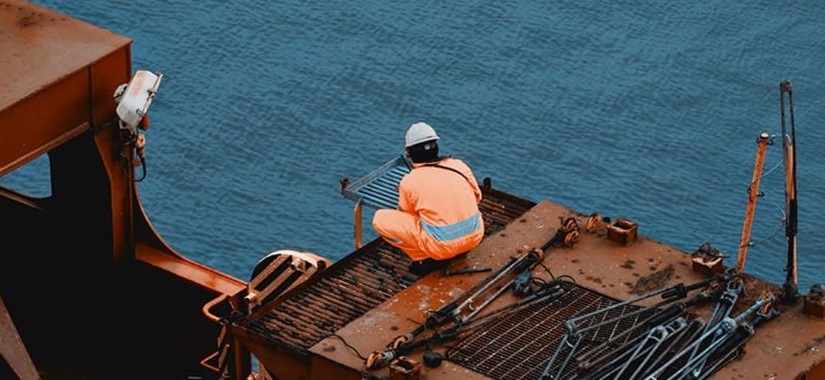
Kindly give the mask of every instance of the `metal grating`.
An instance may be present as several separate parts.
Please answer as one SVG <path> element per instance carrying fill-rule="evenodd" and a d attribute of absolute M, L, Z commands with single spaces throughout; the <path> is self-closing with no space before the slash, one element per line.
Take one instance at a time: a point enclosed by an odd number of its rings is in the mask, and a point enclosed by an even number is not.
<path fill-rule="evenodd" d="M 262 306 L 245 321 L 241 321 L 237 324 L 255 335 L 304 359 L 309 357 L 308 349 L 369 310 L 376 307 L 410 285 L 418 277 L 408 271 L 409 259 L 400 251 L 378 238 L 334 264 L 319 275 L 309 280 L 278 300 Z M 488 179 L 482 187 L 483 197 L 480 207 L 485 223 L 485 237 L 495 233 L 533 207 L 536 203 L 492 189 Z"/>
<path fill-rule="evenodd" d="M 616 304 L 618 301 L 582 287 L 575 286 L 558 297 L 538 302 L 476 331 L 448 350 L 447 357 L 452 361 L 491 378 L 500 379 L 540 379 L 548 363 L 567 332 L 565 321 Z M 583 339 L 573 360 L 556 379 L 595 379 L 601 376 L 590 377 L 599 370 L 598 366 L 587 368 L 583 359 L 587 354 L 598 353 L 588 357 L 595 362 L 617 352 L 617 348 L 644 335 L 644 331 L 623 336 L 603 352 L 599 352 L 605 342 L 620 332 L 628 330 L 658 310 L 650 309 L 591 330 L 583 334 Z M 588 327 L 643 309 L 639 306 L 628 305 L 598 316 L 581 326 L 581 332 Z M 669 348 L 671 352 L 687 345 L 696 329 L 687 329 L 683 337 Z M 561 367 L 561 360 L 557 360 L 551 367 L 555 374 Z"/>
<path fill-rule="evenodd" d="M 405 288 L 417 278 L 406 269 L 409 262 L 401 252 L 382 242 L 374 241 L 350 256 L 348 260 L 340 265 L 335 264 L 324 272 L 311 286 L 304 286 L 273 307 L 263 306 L 269 309 L 248 324 L 247 329 L 277 344 L 305 356 L 308 348 Z"/>

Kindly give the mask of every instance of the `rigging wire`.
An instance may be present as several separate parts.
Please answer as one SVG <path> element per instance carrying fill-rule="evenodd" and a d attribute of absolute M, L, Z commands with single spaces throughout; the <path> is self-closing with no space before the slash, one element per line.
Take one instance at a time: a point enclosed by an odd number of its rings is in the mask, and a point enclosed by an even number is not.
<path fill-rule="evenodd" d="M 764 243 L 775 238 L 785 225 L 787 218 L 785 211 L 774 203 L 773 205 L 779 209 L 782 216 L 779 225 L 775 231 L 766 237 L 755 242 L 751 240 L 744 244 L 739 245 L 738 248 L 751 247 Z M 775 165 L 768 170 L 758 176 L 757 179 L 751 181 L 747 189 L 747 193 L 750 194 L 753 188 L 754 184 L 769 176 L 778 168 L 783 165 L 784 161 L 782 160 L 778 160 Z M 775 135 L 771 135 L 768 144 L 773 146 Z M 761 190 L 757 197 L 763 197 L 765 194 Z"/>
<path fill-rule="evenodd" d="M 775 238 L 783 229 L 786 224 L 787 220 L 787 216 L 784 209 L 776 204 L 777 203 L 772 203 L 773 206 L 777 208 L 782 216 L 780 220 L 779 226 L 770 234 L 766 237 L 762 239 L 755 241 L 750 241 L 744 245 L 740 246 L 740 248 L 745 246 L 752 247 L 760 245 L 766 242 Z"/>
<path fill-rule="evenodd" d="M 773 167 L 766 171 L 762 174 L 759 177 L 760 180 L 768 176 L 775 170 L 779 167 L 783 165 L 784 161 L 780 160 L 773 166 Z M 755 182 L 752 182 L 749 187 L 750 188 Z M 774 136 L 771 136 L 772 140 Z"/>

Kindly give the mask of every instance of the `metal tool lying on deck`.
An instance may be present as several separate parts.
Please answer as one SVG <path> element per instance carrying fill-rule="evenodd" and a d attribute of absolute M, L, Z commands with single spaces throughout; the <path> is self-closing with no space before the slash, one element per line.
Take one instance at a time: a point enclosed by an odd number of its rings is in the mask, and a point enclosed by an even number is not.
<path fill-rule="evenodd" d="M 514 285 L 523 273 L 531 273 L 534 267 L 543 260 L 545 251 L 560 242 L 567 246 L 571 245 L 577 241 L 579 234 L 577 220 L 571 216 L 562 220 L 562 225 L 550 239 L 538 249 L 534 249 L 513 257 L 508 263 L 502 266 L 450 302 L 428 315 L 424 323 L 408 334 L 396 337 L 388 346 L 387 350 L 373 352 L 367 359 L 365 364 L 367 369 L 377 369 L 385 366 L 395 359 L 416 349 L 430 344 L 456 338 L 457 334 L 481 326 L 482 323 L 509 313 L 528 302 L 561 292 L 563 290 L 557 287 L 554 291 L 524 292 L 516 291 L 517 295 L 529 295 L 530 297 L 502 310 L 498 310 L 477 321 L 472 320 L 481 310 L 494 301 L 496 297 Z M 427 330 L 446 324 L 451 323 L 455 326 L 436 333 L 426 339 L 414 340 Z"/>
<path fill-rule="evenodd" d="M 681 326 L 679 320 L 687 322 L 682 314 L 691 306 L 702 304 L 719 299 L 723 291 L 723 286 L 731 277 L 723 274 L 710 283 L 706 289 L 686 301 L 673 303 L 665 309 L 653 313 L 646 317 L 639 320 L 631 327 L 613 336 L 601 344 L 583 352 L 575 357 L 579 369 L 585 371 L 598 368 L 596 372 L 589 375 L 588 379 L 602 379 L 616 367 L 625 363 L 629 354 L 628 347 L 632 347 L 646 337 L 642 335 L 623 344 L 620 341 L 633 332 L 641 328 L 648 328 L 648 336 L 656 334 L 669 335 L 679 332 L 686 326 Z"/>
<path fill-rule="evenodd" d="M 657 290 L 631 300 L 615 304 L 568 320 L 564 326 L 568 331 L 547 363 L 540 380 L 579 379 L 592 380 L 610 379 L 619 380 L 642 379 L 647 380 L 706 379 L 722 366 L 738 356 L 744 344 L 754 333 L 754 328 L 777 315 L 774 305 L 776 298 L 771 292 L 764 293 L 745 311 L 734 317 L 730 315 L 739 296 L 744 290 L 743 282 L 739 275 L 733 272 L 726 272 L 715 277 L 690 286 L 680 284 L 675 287 Z M 577 350 L 584 341 L 589 339 L 584 335 L 594 332 L 618 319 L 630 317 L 638 318 L 632 327 L 623 331 L 611 333 L 610 339 L 579 354 Z M 631 313 L 625 313 L 616 318 L 610 318 L 611 310 L 660 294 L 664 300 L 654 305 L 638 309 Z M 717 300 L 715 307 L 707 322 L 701 318 L 684 313 L 689 306 L 705 303 L 710 300 Z M 709 284 L 705 290 L 685 302 L 675 303 L 665 309 L 658 309 L 662 305 L 684 297 L 691 290 L 699 288 L 704 284 Z M 627 339 L 632 330 L 635 337 Z"/>
<path fill-rule="evenodd" d="M 492 267 L 481 267 L 479 268 L 472 267 L 468 268 L 465 268 L 454 270 L 445 269 L 444 274 L 445 276 L 449 276 L 461 274 L 468 274 L 475 273 L 492 271 Z"/>
<path fill-rule="evenodd" d="M 686 297 L 690 291 L 707 287 L 715 282 L 728 283 L 732 276 L 728 273 L 723 273 L 718 276 L 690 285 L 678 284 L 672 287 L 659 289 L 623 302 L 616 303 L 576 317 L 564 322 L 567 333 L 561 340 L 547 363 L 541 376 L 541 380 L 558 380 L 564 378 L 566 370 L 571 361 L 576 361 L 580 368 L 586 371 L 605 359 L 615 357 L 615 353 L 605 351 L 612 346 L 618 346 L 618 339 L 626 339 L 632 333 L 638 333 L 642 327 L 650 328 L 671 322 L 681 314 L 686 306 L 677 304 L 660 312 L 659 308 L 673 303 Z M 601 327 L 629 318 L 641 318 L 632 327 L 618 333 L 603 343 L 576 357 L 577 352 L 587 333 L 595 331 Z M 621 314 L 615 317 L 611 317 L 613 311 L 656 296 L 661 296 L 662 300 L 650 306 L 642 307 L 631 312 Z M 707 300 L 711 295 L 707 294 L 695 297 L 690 303 L 695 303 Z M 638 341 L 639 337 L 631 339 L 626 343 L 632 344 Z"/>
<path fill-rule="evenodd" d="M 669 360 L 657 367 L 647 369 L 644 379 L 649 380 L 667 379 L 672 380 L 685 378 L 690 379 L 706 379 L 722 365 L 735 357 L 736 352 L 753 333 L 753 327 L 776 316 L 773 306 L 777 299 L 771 292 L 766 292 L 747 309 L 734 317 L 728 315 L 733 309 L 724 305 L 717 309 L 709 323 L 705 327 L 701 335 L 675 354 L 667 352 Z M 741 285 L 737 288 L 732 286 L 723 296 L 722 301 L 729 297 L 735 302 L 736 294 L 740 293 L 742 289 Z M 674 370 L 670 368 L 677 363 L 684 361 L 685 356 L 688 360 Z M 753 314 L 755 316 L 748 320 Z"/>

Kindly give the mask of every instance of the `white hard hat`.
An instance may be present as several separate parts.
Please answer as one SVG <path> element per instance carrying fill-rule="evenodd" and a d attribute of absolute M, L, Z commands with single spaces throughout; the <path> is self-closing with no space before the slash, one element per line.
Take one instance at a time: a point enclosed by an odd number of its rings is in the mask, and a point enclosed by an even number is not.
<path fill-rule="evenodd" d="M 425 142 L 438 140 L 439 138 L 432 127 L 422 121 L 411 125 L 406 133 L 405 142 L 405 147 L 407 148 Z"/>

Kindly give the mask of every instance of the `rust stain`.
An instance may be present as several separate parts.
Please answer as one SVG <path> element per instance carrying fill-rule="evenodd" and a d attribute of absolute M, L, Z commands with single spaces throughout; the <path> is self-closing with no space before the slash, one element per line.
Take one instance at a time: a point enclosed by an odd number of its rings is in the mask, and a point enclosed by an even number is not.
<path fill-rule="evenodd" d="M 674 265 L 669 265 L 661 270 L 653 273 L 649 275 L 640 277 L 637 281 L 635 285 L 631 287 L 630 293 L 641 295 L 659 289 L 664 288 L 668 283 L 675 271 Z"/>
<path fill-rule="evenodd" d="M 806 354 L 813 353 L 819 350 L 819 346 L 825 343 L 825 335 L 817 337 L 810 342 L 805 345 L 801 350 L 793 354 L 794 356 L 798 356 Z"/>
<path fill-rule="evenodd" d="M 28 15 L 21 18 L 18 23 L 19 26 L 25 28 L 34 25 L 38 23 L 37 16 L 38 15 Z"/>

